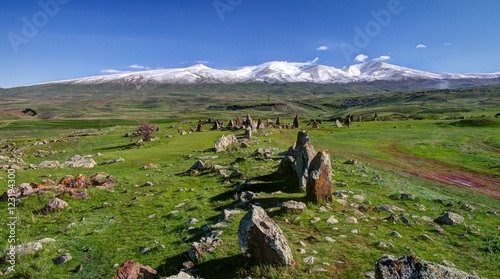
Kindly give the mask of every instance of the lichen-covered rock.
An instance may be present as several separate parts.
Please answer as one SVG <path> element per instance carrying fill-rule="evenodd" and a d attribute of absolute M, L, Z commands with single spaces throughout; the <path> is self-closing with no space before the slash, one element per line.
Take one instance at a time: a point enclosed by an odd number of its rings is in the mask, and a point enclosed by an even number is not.
<path fill-rule="evenodd" d="M 457 224 L 461 224 L 464 220 L 464 217 L 458 214 L 450 212 L 444 212 L 443 214 L 434 220 L 437 223 L 443 225 L 448 225 L 453 226 Z"/>
<path fill-rule="evenodd" d="M 375 265 L 375 278 L 380 279 L 409 279 L 413 278 L 426 279 L 481 279 L 482 277 L 472 274 L 450 267 L 426 261 L 415 256 L 405 256 L 398 259 L 390 255 L 384 255 L 379 259 Z"/>
<path fill-rule="evenodd" d="M 62 167 L 69 168 L 92 168 L 96 166 L 97 164 L 92 158 L 90 155 L 86 156 L 75 155 L 66 161 L 62 166 Z"/>
<path fill-rule="evenodd" d="M 97 188 L 106 188 L 115 186 L 117 182 L 116 178 L 113 176 L 103 172 L 98 172 L 100 173 L 96 173 L 89 178 L 90 180 L 91 185 L 95 186 Z"/>
<path fill-rule="evenodd" d="M 306 209 L 306 204 L 302 202 L 299 202 L 291 200 L 289 201 L 283 202 L 281 206 L 281 210 L 285 213 L 299 214 Z"/>
<path fill-rule="evenodd" d="M 273 265 L 281 265 L 294 266 L 295 264 L 291 250 L 285 237 L 282 231 L 266 213 L 260 206 L 252 206 L 248 213 L 241 219 L 238 230 L 239 244 L 244 257 L 248 263 L 256 265 L 264 264 Z"/>
<path fill-rule="evenodd" d="M 57 161 L 44 161 L 39 164 L 38 168 L 43 169 L 51 169 L 58 168 L 60 167 L 60 163 Z"/>
<path fill-rule="evenodd" d="M 223 135 L 215 142 L 214 147 L 216 151 L 216 152 L 220 152 L 224 151 L 230 146 L 233 144 L 237 143 L 238 141 L 235 135 L 233 134 L 226 136 Z"/>
<path fill-rule="evenodd" d="M 58 198 L 55 198 L 51 200 L 46 204 L 45 208 L 50 211 L 59 210 L 61 210 L 69 206 L 67 202 Z"/>
<path fill-rule="evenodd" d="M 317 154 L 311 162 L 309 167 L 308 174 L 309 174 L 306 189 L 306 194 L 307 200 L 314 202 L 328 201 L 332 201 L 332 170 L 330 158 L 330 152 L 326 150 L 317 153 Z"/>
<path fill-rule="evenodd" d="M 116 275 L 116 279 L 153 279 L 157 278 L 157 271 L 152 268 L 148 266 L 144 266 L 137 262 L 129 260 L 126 260 L 119 268 Z"/>

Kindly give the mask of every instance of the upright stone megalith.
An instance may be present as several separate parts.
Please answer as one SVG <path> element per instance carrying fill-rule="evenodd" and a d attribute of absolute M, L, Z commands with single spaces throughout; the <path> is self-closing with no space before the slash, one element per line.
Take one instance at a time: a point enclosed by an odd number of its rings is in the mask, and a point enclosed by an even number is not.
<path fill-rule="evenodd" d="M 310 163 L 308 173 L 309 174 L 306 189 L 306 194 L 307 200 L 317 203 L 323 201 L 332 201 L 332 170 L 330 157 L 330 153 L 327 149 L 323 151 L 319 151 Z"/>

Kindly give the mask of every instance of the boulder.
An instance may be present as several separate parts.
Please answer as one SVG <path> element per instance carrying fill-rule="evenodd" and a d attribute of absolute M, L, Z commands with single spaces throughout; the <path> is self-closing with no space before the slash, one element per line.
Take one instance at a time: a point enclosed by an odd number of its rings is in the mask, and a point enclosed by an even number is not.
<path fill-rule="evenodd" d="M 97 164 L 92 158 L 90 155 L 86 156 L 75 155 L 66 161 L 62 166 L 62 167 L 71 168 L 92 168 L 96 166 Z"/>
<path fill-rule="evenodd" d="M 221 152 L 226 150 L 229 146 L 233 144 L 238 143 L 238 141 L 235 135 L 233 134 L 226 136 L 223 135 L 215 142 L 214 147 L 216 151 L 217 152 Z"/>
<path fill-rule="evenodd" d="M 58 168 L 60 167 L 60 163 L 57 161 L 44 161 L 39 164 L 38 168 L 43 169 L 51 169 Z"/>
<path fill-rule="evenodd" d="M 201 160 L 199 160 L 193 164 L 190 169 L 191 170 L 203 170 L 205 169 L 205 165 L 204 164 Z"/>
<path fill-rule="evenodd" d="M 285 237 L 282 231 L 266 213 L 260 206 L 252 206 L 248 213 L 240 221 L 238 232 L 239 242 L 240 248 L 246 261 L 250 264 L 255 265 L 281 265 L 294 266 L 295 264 L 291 250 Z"/>
<path fill-rule="evenodd" d="M 116 279 L 153 279 L 157 278 L 157 271 L 152 268 L 148 266 L 144 266 L 137 262 L 130 260 L 126 260 L 119 268 L 116 275 Z"/>
<path fill-rule="evenodd" d="M 63 264 L 70 261 L 72 258 L 72 256 L 68 253 L 66 253 L 54 259 L 53 260 L 54 264 L 58 265 Z"/>
<path fill-rule="evenodd" d="M 196 278 L 187 273 L 183 271 L 180 271 L 177 275 L 173 275 L 168 277 L 165 278 L 167 279 L 194 279 Z"/>
<path fill-rule="evenodd" d="M 332 170 L 330 158 L 330 152 L 327 150 L 318 152 L 311 162 L 309 166 L 308 174 L 309 174 L 306 187 L 306 198 L 310 201 L 315 203 L 325 201 L 332 201 Z"/>
<path fill-rule="evenodd" d="M 306 204 L 302 202 L 299 202 L 291 200 L 282 203 L 281 208 L 282 212 L 286 213 L 299 214 L 306 209 Z"/>
<path fill-rule="evenodd" d="M 117 182 L 116 178 L 113 176 L 103 172 L 98 172 L 100 173 L 96 173 L 89 178 L 90 180 L 91 185 L 95 186 L 98 188 L 106 188 L 115 186 Z"/>
<path fill-rule="evenodd" d="M 453 226 L 457 224 L 461 224 L 464 220 L 464 217 L 458 214 L 450 212 L 444 212 L 443 214 L 434 220 L 437 223 L 443 225 L 448 225 Z"/>
<path fill-rule="evenodd" d="M 51 199 L 46 205 L 45 208 L 50 211 L 61 210 L 69 206 L 68 203 L 58 198 L 53 198 L 55 199 Z"/>
<path fill-rule="evenodd" d="M 384 255 L 379 259 L 375 265 L 375 278 L 380 279 L 408 279 L 412 278 L 427 279 L 479 279 L 484 278 L 477 275 L 472 274 L 450 267 L 431 262 L 429 262 L 415 256 L 404 256 L 398 259 L 390 255 Z"/>

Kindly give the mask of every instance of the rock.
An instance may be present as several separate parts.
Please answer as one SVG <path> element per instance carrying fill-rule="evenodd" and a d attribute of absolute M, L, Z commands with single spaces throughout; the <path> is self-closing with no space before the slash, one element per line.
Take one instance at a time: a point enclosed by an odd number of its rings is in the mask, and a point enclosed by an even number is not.
<path fill-rule="evenodd" d="M 143 169 L 157 169 L 158 167 L 156 164 L 152 163 L 148 163 L 147 165 L 143 166 Z"/>
<path fill-rule="evenodd" d="M 250 202 L 257 197 L 258 197 L 258 194 L 250 191 L 245 191 L 241 193 L 239 198 L 241 202 L 245 203 L 249 203 Z"/>
<path fill-rule="evenodd" d="M 332 194 L 334 195 L 341 198 L 341 199 L 345 199 L 348 198 L 348 192 L 345 190 L 339 190 L 341 191 L 336 191 Z"/>
<path fill-rule="evenodd" d="M 191 218 L 186 222 L 187 226 L 188 224 L 189 226 L 194 225 L 198 223 L 198 220 L 195 218 Z"/>
<path fill-rule="evenodd" d="M 281 204 L 281 208 L 282 212 L 287 213 L 295 214 L 299 214 L 303 211 L 304 211 L 306 207 L 307 207 L 305 203 L 291 200 L 289 201 L 284 202 Z"/>
<path fill-rule="evenodd" d="M 216 151 L 217 152 L 222 152 L 226 150 L 227 148 L 233 144 L 239 143 L 235 135 L 233 134 L 226 136 L 223 135 L 215 142 L 214 147 Z"/>
<path fill-rule="evenodd" d="M 191 246 L 188 251 L 188 253 L 190 257 L 193 261 L 198 261 L 201 257 L 207 253 L 211 253 L 214 252 L 217 247 L 223 243 L 222 239 L 221 239 L 217 237 L 212 237 L 206 236 L 208 237 L 202 237 L 199 242 L 193 242 Z"/>
<path fill-rule="evenodd" d="M 336 224 L 340 222 L 333 216 L 331 216 L 325 221 L 330 224 Z"/>
<path fill-rule="evenodd" d="M 68 253 L 66 253 L 54 259 L 53 260 L 54 264 L 58 265 L 63 264 L 71 260 L 72 258 L 72 256 Z"/>
<path fill-rule="evenodd" d="M 366 271 L 368 272 L 364 272 L 363 274 L 366 279 L 373 279 L 377 278 L 375 276 L 375 272 L 373 271 Z"/>
<path fill-rule="evenodd" d="M 256 206 L 252 206 L 248 213 L 241 219 L 238 231 L 239 242 L 240 248 L 247 262 L 251 264 L 280 265 L 294 266 L 295 264 L 291 250 L 285 237 L 282 231 L 266 213 L 261 207 Z"/>
<path fill-rule="evenodd" d="M 385 248 L 394 248 L 394 245 L 391 243 L 379 242 L 378 245 L 378 247 Z"/>
<path fill-rule="evenodd" d="M 309 175 L 309 165 L 317 153 L 316 151 L 310 142 L 307 131 L 304 130 L 299 132 L 298 131 L 296 143 L 291 147 L 290 147 L 286 157 L 280 162 L 277 173 L 283 176 L 286 187 L 305 192 Z"/>
<path fill-rule="evenodd" d="M 143 186 L 148 187 L 152 187 L 154 184 L 152 182 L 148 181 L 144 183 Z"/>
<path fill-rule="evenodd" d="M 247 127 L 245 130 L 244 138 L 249 139 L 253 138 L 252 137 L 252 129 L 251 127 Z"/>
<path fill-rule="evenodd" d="M 356 201 L 361 203 L 366 201 L 366 198 L 360 195 L 353 195 L 352 198 L 356 200 Z"/>
<path fill-rule="evenodd" d="M 357 159 L 351 159 L 349 160 L 344 162 L 344 164 L 357 165 L 359 163 Z"/>
<path fill-rule="evenodd" d="M 299 128 L 299 119 L 298 114 L 297 114 L 294 119 L 293 122 L 293 128 Z"/>
<path fill-rule="evenodd" d="M 322 219 L 319 217 L 315 217 L 313 218 L 309 221 L 313 224 L 318 222 Z"/>
<path fill-rule="evenodd" d="M 377 206 L 377 209 L 387 211 L 391 213 L 394 213 L 396 211 L 403 211 L 405 210 L 396 206 L 385 204 L 383 205 Z"/>
<path fill-rule="evenodd" d="M 312 256 L 308 256 L 310 257 L 306 257 L 304 260 L 304 262 L 310 265 L 314 264 L 315 258 Z"/>
<path fill-rule="evenodd" d="M 326 236 L 325 239 L 327 241 L 331 243 L 337 242 L 336 241 L 336 240 L 328 236 Z"/>
<path fill-rule="evenodd" d="M 418 239 L 423 240 L 429 241 L 433 241 L 433 239 L 426 234 L 425 234 L 418 236 Z"/>
<path fill-rule="evenodd" d="M 126 159 L 119 157 L 121 158 L 117 158 L 112 160 L 108 160 L 102 163 L 102 165 L 115 164 L 115 163 L 124 162 L 125 160 Z"/>
<path fill-rule="evenodd" d="M 240 214 L 241 212 L 240 210 L 236 210 L 224 209 L 221 214 L 220 220 L 222 221 L 226 221 L 234 219 L 234 216 Z"/>
<path fill-rule="evenodd" d="M 199 160 L 193 164 L 190 168 L 190 170 L 204 170 L 205 168 L 205 164 L 200 160 Z"/>
<path fill-rule="evenodd" d="M 464 272 L 457 269 L 426 261 L 416 256 L 404 256 L 398 259 L 390 255 L 384 255 L 379 259 L 375 265 L 375 271 L 376 275 L 375 278 L 380 279 L 412 278 L 427 279 L 446 279 L 450 278 L 457 279 L 479 279 L 483 278 L 477 275 Z"/>
<path fill-rule="evenodd" d="M 401 238 L 402 238 L 401 234 L 396 231 L 393 231 L 391 234 L 392 237 Z"/>
<path fill-rule="evenodd" d="M 61 210 L 69 206 L 68 203 L 58 198 L 55 198 L 51 200 L 46 204 L 45 208 L 50 211 Z"/>
<path fill-rule="evenodd" d="M 116 275 L 116 279 L 153 279 L 157 278 L 157 271 L 152 268 L 148 266 L 144 266 L 137 262 L 130 260 L 126 260 L 119 268 Z"/>
<path fill-rule="evenodd" d="M 107 188 L 115 186 L 117 182 L 114 176 L 108 174 L 103 172 L 99 172 L 94 174 L 90 177 L 90 181 L 91 185 L 95 186 L 98 188 Z"/>
<path fill-rule="evenodd" d="M 43 169 L 51 169 L 58 168 L 60 167 L 60 163 L 57 161 L 42 161 L 38 166 L 38 168 Z"/>
<path fill-rule="evenodd" d="M 91 155 L 85 156 L 75 155 L 69 159 L 64 163 L 63 163 L 62 167 L 69 168 L 92 168 L 94 167 L 98 164 L 93 160 Z"/>
<path fill-rule="evenodd" d="M 196 278 L 183 271 L 180 271 L 177 275 L 173 275 L 168 277 L 165 278 L 167 279 L 194 279 Z"/>
<path fill-rule="evenodd" d="M 457 224 L 461 224 L 464 220 L 464 217 L 458 214 L 450 212 L 444 212 L 443 214 L 434 220 L 437 223 L 443 225 L 448 225 L 453 226 Z"/>
<path fill-rule="evenodd" d="M 347 219 L 346 217 L 346 222 L 351 223 L 357 224 L 358 222 L 357 218 L 353 217 L 348 217 Z"/>
<path fill-rule="evenodd" d="M 14 250 L 15 250 L 16 255 L 31 254 L 33 254 L 43 249 L 43 245 L 41 241 L 34 241 L 15 246 Z"/>
<path fill-rule="evenodd" d="M 319 151 L 310 163 L 306 188 L 306 198 L 310 201 L 317 203 L 318 202 L 327 202 L 332 201 L 332 170 L 330 158 L 330 152 L 327 150 L 323 151 Z"/>

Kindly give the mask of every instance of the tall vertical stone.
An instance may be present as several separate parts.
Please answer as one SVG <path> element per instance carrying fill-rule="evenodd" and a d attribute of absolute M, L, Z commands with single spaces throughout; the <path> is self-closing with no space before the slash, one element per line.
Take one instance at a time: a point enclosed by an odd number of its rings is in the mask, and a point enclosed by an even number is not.
<path fill-rule="evenodd" d="M 317 203 L 323 201 L 332 201 L 332 170 L 330 157 L 330 153 L 327 149 L 323 151 L 319 151 L 310 163 L 308 173 L 309 174 L 307 182 L 306 190 L 306 194 L 307 200 Z"/>
<path fill-rule="evenodd" d="M 299 128 L 299 119 L 298 114 L 297 114 L 294 119 L 293 122 L 293 128 Z"/>

